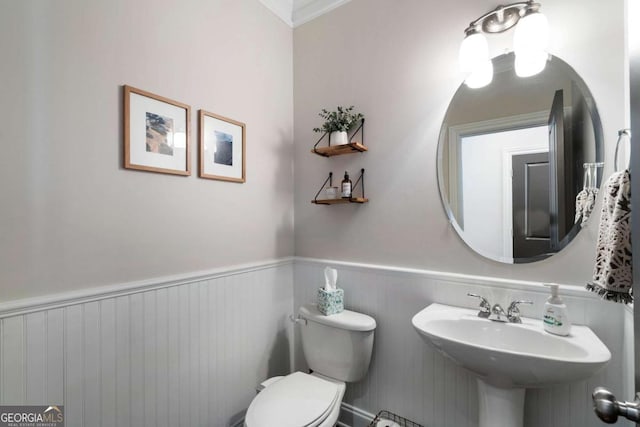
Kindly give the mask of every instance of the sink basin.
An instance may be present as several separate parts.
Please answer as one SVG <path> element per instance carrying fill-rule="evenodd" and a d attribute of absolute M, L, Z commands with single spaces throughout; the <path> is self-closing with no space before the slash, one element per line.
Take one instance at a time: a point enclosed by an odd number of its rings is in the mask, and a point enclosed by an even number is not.
<path fill-rule="evenodd" d="M 541 387 L 577 381 L 588 378 L 604 367 L 611 357 L 611 353 L 590 328 L 583 326 L 573 325 L 570 336 L 562 337 L 544 332 L 541 320 L 522 318 L 522 324 L 496 322 L 477 317 L 477 310 L 432 303 L 413 317 L 412 324 L 423 339 L 445 355 L 477 376 L 480 394 L 480 426 L 505 426 L 512 427 L 522 425 L 525 388 Z"/>
<path fill-rule="evenodd" d="M 602 368 L 611 359 L 611 353 L 589 327 L 573 325 L 570 337 L 561 337 L 545 332 L 541 321 L 522 317 L 522 324 L 496 322 L 477 317 L 477 310 L 437 304 L 432 304 L 414 316 L 412 321 L 413 325 L 423 338 L 456 362 L 496 386 L 509 387 L 539 387 L 577 381 L 588 378 Z"/>

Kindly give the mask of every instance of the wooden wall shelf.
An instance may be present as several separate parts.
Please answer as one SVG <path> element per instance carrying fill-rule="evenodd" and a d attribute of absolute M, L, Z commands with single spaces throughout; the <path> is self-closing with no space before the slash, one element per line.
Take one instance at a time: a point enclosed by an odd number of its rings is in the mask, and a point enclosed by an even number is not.
<path fill-rule="evenodd" d="M 369 149 L 363 144 L 364 140 L 364 117 L 360 123 L 359 127 L 352 133 L 347 144 L 343 144 L 331 145 L 331 136 L 326 131 L 316 143 L 311 151 L 313 153 L 325 157 L 330 157 L 347 154 L 366 152 Z M 331 205 L 351 203 L 363 204 L 369 201 L 365 196 L 364 181 L 364 175 L 365 169 L 361 169 L 360 175 L 351 189 L 351 195 L 354 196 L 353 192 L 360 183 L 362 193 L 362 197 L 341 198 L 331 199 L 318 199 L 318 197 L 323 191 L 326 185 L 333 186 L 333 172 L 330 172 L 328 177 L 321 186 L 311 203 L 318 205 Z M 352 142 L 359 132 L 362 142 Z M 319 147 L 318 146 L 325 138 L 328 145 Z"/>
<path fill-rule="evenodd" d="M 368 151 L 368 148 L 362 144 L 357 142 L 351 142 L 353 143 L 339 145 L 327 146 L 320 147 L 311 149 L 311 152 L 324 157 L 330 157 L 340 155 L 349 154 Z"/>
<path fill-rule="evenodd" d="M 312 200 L 311 203 L 318 204 L 329 205 L 340 204 L 353 203 L 357 203 L 361 204 L 366 203 L 369 201 L 367 198 L 357 197 L 349 198 L 327 199 L 320 199 Z"/>
<path fill-rule="evenodd" d="M 360 203 L 358 204 L 367 203 L 369 200 L 363 196 L 365 196 L 364 187 L 364 174 L 365 170 L 364 167 L 361 171 L 360 175 L 356 181 L 352 186 L 352 197 L 348 198 L 322 199 L 318 199 L 318 197 L 328 183 L 330 187 L 332 183 L 333 172 L 331 172 L 318 191 L 315 196 L 314 200 L 310 202 L 314 204 L 332 205 L 336 204 L 355 203 Z M 353 197 L 353 192 L 358 186 L 360 184 L 362 192 L 362 197 Z"/>

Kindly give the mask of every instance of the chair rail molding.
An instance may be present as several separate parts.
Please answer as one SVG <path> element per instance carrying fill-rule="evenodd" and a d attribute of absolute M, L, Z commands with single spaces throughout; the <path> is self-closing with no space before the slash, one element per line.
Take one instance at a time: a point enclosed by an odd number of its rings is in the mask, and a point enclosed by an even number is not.
<path fill-rule="evenodd" d="M 285 257 L 280 259 L 267 260 L 188 273 L 147 279 L 138 281 L 84 289 L 5 302 L 0 302 L 0 319 L 4 318 L 91 302 L 111 298 L 129 295 L 141 292 L 166 288 L 204 281 L 229 276 L 267 269 L 283 265 L 293 264 L 294 257 Z"/>

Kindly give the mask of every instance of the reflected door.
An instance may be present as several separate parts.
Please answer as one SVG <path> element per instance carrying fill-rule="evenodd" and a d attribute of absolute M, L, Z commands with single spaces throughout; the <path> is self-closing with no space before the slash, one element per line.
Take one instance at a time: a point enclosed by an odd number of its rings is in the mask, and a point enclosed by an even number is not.
<path fill-rule="evenodd" d="M 563 91 L 558 89 L 554 96 L 548 121 L 549 140 L 550 184 L 549 190 L 551 221 L 550 237 L 552 249 L 560 249 L 560 242 L 565 236 L 573 224 L 574 202 L 572 178 L 573 178 L 572 168 L 573 162 L 572 150 L 570 144 L 565 144 L 565 129 Z M 570 223 L 566 224 L 569 217 Z M 570 218 L 568 212 L 572 212 Z"/>
<path fill-rule="evenodd" d="M 541 153 L 514 155 L 512 159 L 512 167 L 513 175 L 512 179 L 513 231 L 513 256 L 516 263 L 520 259 L 530 259 L 549 253 L 551 248 L 550 241 L 549 178 L 549 153 Z"/>

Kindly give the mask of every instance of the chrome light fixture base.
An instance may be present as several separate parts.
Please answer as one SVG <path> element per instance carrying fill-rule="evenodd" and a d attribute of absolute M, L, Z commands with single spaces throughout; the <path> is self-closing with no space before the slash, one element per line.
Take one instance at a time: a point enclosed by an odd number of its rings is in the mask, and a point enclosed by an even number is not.
<path fill-rule="evenodd" d="M 508 30 L 517 24 L 520 19 L 529 13 L 537 12 L 541 4 L 531 1 L 519 2 L 506 5 L 501 5 L 472 22 L 470 24 L 465 31 L 465 36 L 479 31 L 492 34 L 497 33 L 501 33 Z"/>
<path fill-rule="evenodd" d="M 459 54 L 460 70 L 466 74 L 465 83 L 469 88 L 480 88 L 492 83 L 493 71 L 485 34 L 493 34 L 505 32 L 520 23 L 514 35 L 514 50 L 516 54 L 516 74 L 520 77 L 527 77 L 535 75 L 544 70 L 548 55 L 546 49 L 548 42 L 548 25 L 546 17 L 540 12 L 541 4 L 530 0 L 500 6 L 475 20 L 465 30 L 465 37 L 461 45 Z"/>

